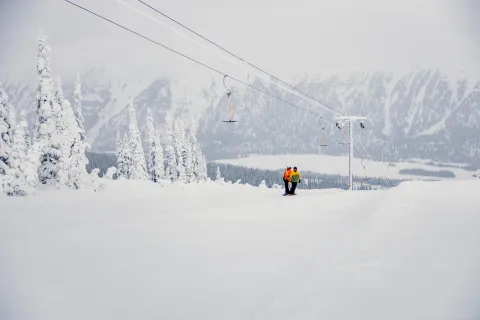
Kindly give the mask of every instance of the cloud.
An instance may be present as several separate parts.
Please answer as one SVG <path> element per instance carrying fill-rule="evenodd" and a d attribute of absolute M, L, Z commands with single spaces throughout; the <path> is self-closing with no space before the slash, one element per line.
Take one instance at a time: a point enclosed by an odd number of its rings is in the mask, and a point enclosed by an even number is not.
<path fill-rule="evenodd" d="M 467 32 L 459 26 L 460 4 L 441 0 L 319 0 L 315 1 L 303 0 L 291 1 L 249 0 L 230 2 L 219 0 L 179 0 L 166 3 L 158 0 L 145 0 L 150 4 L 162 10 L 244 58 L 282 77 L 290 77 L 306 73 L 310 75 L 362 69 L 407 70 L 415 66 L 438 67 L 451 73 L 467 70 L 480 74 L 480 68 L 477 61 L 478 49 L 474 44 L 479 39 L 473 27 Z M 32 1 L 22 0 L 4 0 L 0 14 L 1 35 L 0 69 L 6 74 L 32 73 L 35 67 L 35 38 L 40 27 L 50 38 L 53 66 L 59 72 L 66 73 L 101 66 L 120 76 L 164 75 L 182 78 L 197 77 L 212 78 L 213 74 L 167 51 L 87 14 L 63 1 L 53 0 Z M 118 21 L 157 40 L 227 72 L 242 75 L 243 70 L 224 60 L 221 55 L 212 53 L 124 6 L 115 0 L 73 0 L 78 3 Z M 160 17 L 134 0 L 124 0 L 148 14 L 168 23 L 165 18 Z M 478 6 L 474 0 L 464 0 L 466 6 Z M 452 11 L 459 13 L 455 18 Z"/>

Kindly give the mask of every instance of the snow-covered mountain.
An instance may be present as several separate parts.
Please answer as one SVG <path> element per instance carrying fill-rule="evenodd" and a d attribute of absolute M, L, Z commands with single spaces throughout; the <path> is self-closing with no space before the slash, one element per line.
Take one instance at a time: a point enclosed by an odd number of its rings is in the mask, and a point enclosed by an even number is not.
<path fill-rule="evenodd" d="M 133 99 L 137 108 L 137 115 L 141 132 L 146 133 L 146 109 L 151 107 L 155 122 L 163 130 L 166 115 L 176 118 L 180 118 L 189 123 L 198 121 L 203 106 L 208 107 L 205 103 L 208 99 L 208 89 L 193 87 L 190 83 L 171 80 L 163 77 L 152 79 L 115 79 L 108 77 L 107 71 L 103 69 L 91 69 L 88 73 L 81 74 L 83 102 L 83 112 L 87 134 L 87 138 L 94 151 L 111 151 L 115 149 L 115 142 L 117 130 L 121 133 L 126 131 L 128 114 L 127 105 L 129 100 Z M 10 100 L 17 109 L 27 111 L 28 118 L 30 125 L 34 124 L 36 116 L 35 102 L 36 86 L 35 80 L 29 79 L 14 81 L 4 81 L 2 85 L 9 96 Z M 62 79 L 65 96 L 70 99 L 73 95 L 75 79 Z"/>
<path fill-rule="evenodd" d="M 367 116 L 365 131 L 356 126 L 354 132 L 360 141 L 356 145 L 355 153 L 363 155 L 369 154 L 378 159 L 391 158 L 398 160 L 404 158 L 427 158 L 443 161 L 457 161 L 480 164 L 480 83 L 460 77 L 452 79 L 435 70 L 419 70 L 400 76 L 385 72 L 357 73 L 342 77 L 338 76 L 299 81 L 297 87 L 304 92 L 327 103 L 331 107 L 352 115 Z M 322 151 L 333 154 L 348 152 L 348 145 L 338 144 L 348 137 L 348 132 L 337 129 L 334 123 L 327 121 L 275 99 L 267 97 L 249 89 L 233 92 L 233 117 L 240 122 L 236 124 L 222 123 L 227 109 L 225 99 L 221 100 L 218 106 L 207 110 L 201 123 L 199 137 L 206 145 L 209 155 L 214 158 L 251 153 L 307 153 L 318 152 L 322 134 L 321 126 L 325 125 L 324 142 L 330 145 Z M 301 98 L 274 85 L 257 81 L 255 85 L 301 107 L 330 119 L 334 119 L 335 115 Z"/>
<path fill-rule="evenodd" d="M 324 140 L 329 146 L 321 151 L 332 154 L 347 153 L 347 145 L 338 144 L 346 139 L 348 132 L 338 130 L 333 123 L 248 88 L 240 87 L 232 89 L 232 117 L 240 122 L 234 124 L 221 122 L 227 118 L 227 99 L 221 81 L 213 82 L 208 86 L 197 86 L 160 77 L 156 79 L 111 79 L 106 70 L 93 69 L 81 76 L 83 82 L 84 114 L 88 140 L 92 145 L 93 150 L 113 151 L 116 132 L 126 129 L 127 102 L 132 97 L 137 105 L 140 130 L 145 131 L 146 107 L 152 108 L 156 123 L 162 125 L 167 114 L 173 118 L 180 117 L 188 121 L 196 121 L 199 126 L 198 136 L 209 159 L 231 157 L 252 153 L 318 153 L 322 134 L 321 126 L 325 125 Z M 378 159 L 426 158 L 442 161 L 480 164 L 480 83 L 461 76 L 454 78 L 446 76 L 437 70 L 418 69 L 402 75 L 385 72 L 355 73 L 347 75 L 298 80 L 295 85 L 304 92 L 325 102 L 330 106 L 350 114 L 368 117 L 365 130 L 355 126 L 356 138 L 361 139 L 354 150 L 357 155 L 370 155 Z M 15 107 L 29 111 L 29 119 L 32 124 L 35 116 L 35 81 L 7 82 L 3 84 Z M 305 109 L 331 119 L 335 116 L 296 95 L 267 82 L 255 80 L 252 84 Z M 64 89 L 66 97 L 72 97 L 74 79 L 64 79 Z"/>

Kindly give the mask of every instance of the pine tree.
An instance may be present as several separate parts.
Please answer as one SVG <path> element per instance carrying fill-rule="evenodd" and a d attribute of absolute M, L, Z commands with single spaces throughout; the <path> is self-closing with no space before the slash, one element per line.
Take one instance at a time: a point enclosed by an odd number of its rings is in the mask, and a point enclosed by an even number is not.
<path fill-rule="evenodd" d="M 192 180 L 201 182 L 202 181 L 206 181 L 208 177 L 207 168 L 207 162 L 205 157 L 196 138 L 195 133 L 195 128 L 192 124 L 187 131 L 186 136 L 186 143 L 190 146 L 191 154 Z"/>
<path fill-rule="evenodd" d="M 86 147 L 85 143 L 81 140 L 81 136 L 79 135 L 74 139 L 71 151 L 70 160 L 70 165 L 68 185 L 73 188 L 80 189 L 88 175 L 87 168 L 89 161 L 86 155 Z"/>
<path fill-rule="evenodd" d="M 191 183 L 196 181 L 196 178 L 194 174 L 194 166 L 193 153 L 194 151 L 188 137 L 188 133 L 189 129 L 182 131 L 182 140 L 184 147 L 182 155 L 184 165 L 185 169 L 185 173 L 187 182 Z"/>
<path fill-rule="evenodd" d="M 21 111 L 20 114 L 20 120 L 18 124 L 17 123 L 17 128 L 20 127 L 23 132 L 24 130 L 23 135 L 25 139 L 25 144 L 27 152 L 27 155 L 30 150 L 32 146 L 32 143 L 30 133 L 28 127 L 28 125 L 26 113 L 25 111 Z"/>
<path fill-rule="evenodd" d="M 159 134 L 154 125 L 154 120 L 150 109 L 147 109 L 147 124 L 148 142 L 149 148 L 148 167 L 148 171 L 150 178 L 153 182 L 158 182 L 165 177 L 165 174 L 163 161 L 163 151 L 162 147 L 160 143 L 160 139 Z"/>
<path fill-rule="evenodd" d="M 13 108 L 8 102 L 8 96 L 2 88 L 0 88 L 0 177 L 6 175 L 9 168 L 11 164 L 11 143 L 13 139 L 13 131 L 15 124 L 15 120 Z"/>
<path fill-rule="evenodd" d="M 185 140 L 183 137 L 183 131 L 180 123 L 177 121 L 174 125 L 174 129 L 173 138 L 174 146 L 177 162 L 177 180 L 180 182 L 187 182 L 186 170 L 184 161 L 185 147 Z"/>
<path fill-rule="evenodd" d="M 186 135 L 186 139 L 187 143 L 189 146 L 191 151 L 191 155 L 192 179 L 194 182 L 202 180 L 200 177 L 200 170 L 199 166 L 201 162 L 201 160 L 202 154 L 198 145 L 198 143 L 195 136 L 195 130 L 193 125 L 191 125 L 188 129 Z"/>
<path fill-rule="evenodd" d="M 4 188 L 6 194 L 13 196 L 23 196 L 27 194 L 29 187 L 33 186 L 30 176 L 31 176 L 29 164 L 28 151 L 29 153 L 29 140 L 28 125 L 25 118 L 25 113 L 22 113 L 21 119 L 16 126 L 13 134 L 11 146 L 10 168 L 8 172 L 8 177 L 5 181 Z"/>
<path fill-rule="evenodd" d="M 84 120 L 82 109 L 82 101 L 81 84 L 80 77 L 77 73 L 77 78 L 74 93 L 74 114 L 75 120 L 77 124 L 78 132 L 81 138 L 81 142 L 85 141 L 85 137 Z"/>
<path fill-rule="evenodd" d="M 220 168 L 221 167 L 217 166 L 216 175 L 216 181 L 218 181 L 222 179 L 221 172 L 220 173 Z"/>
<path fill-rule="evenodd" d="M 129 179 L 131 178 L 133 167 L 132 161 L 133 163 L 130 141 L 129 137 L 125 134 L 123 140 L 123 149 L 124 169 L 124 178 Z"/>
<path fill-rule="evenodd" d="M 125 179 L 128 178 L 128 170 L 126 161 L 125 148 L 124 140 L 121 138 L 119 132 L 117 132 L 116 148 L 117 166 L 117 178 L 121 179 Z"/>
<path fill-rule="evenodd" d="M 75 173 L 73 172 L 75 164 L 73 162 L 73 148 L 76 147 L 75 154 L 78 155 L 81 151 L 79 145 L 75 145 L 75 141 L 78 135 L 77 127 L 74 116 L 73 110 L 69 101 L 64 98 L 61 80 L 58 76 L 54 92 L 56 102 L 54 105 L 54 113 L 56 120 L 56 132 L 55 136 L 61 152 L 59 163 L 59 168 L 57 180 L 62 185 L 66 185 L 78 188 L 80 187 L 80 182 L 81 168 L 76 168 Z M 75 181 L 72 181 L 73 176 Z"/>
<path fill-rule="evenodd" d="M 39 36 L 38 40 L 37 61 L 38 89 L 36 98 L 37 102 L 37 120 L 35 136 L 34 154 L 38 154 L 39 158 L 38 169 L 38 179 L 41 184 L 56 183 L 59 169 L 59 161 L 61 157 L 60 142 L 56 134 L 56 120 L 54 116 L 54 112 L 58 112 L 59 106 L 55 102 L 53 81 L 51 76 L 50 63 L 47 53 L 50 50 L 46 44 L 44 36 Z"/>
<path fill-rule="evenodd" d="M 130 174 L 129 179 L 135 179 L 148 180 L 148 176 L 146 166 L 145 156 L 143 150 L 141 136 L 138 127 L 135 109 L 135 107 L 132 100 L 129 103 L 129 126 L 130 148 L 132 161 L 132 165 Z"/>
<path fill-rule="evenodd" d="M 74 93 L 74 106 L 72 113 L 74 120 L 72 125 L 72 129 L 75 133 L 71 150 L 70 162 L 71 166 L 70 173 L 70 186 L 78 189 L 82 186 L 82 181 L 86 180 L 87 174 L 88 176 L 87 167 L 89 161 L 86 155 L 86 151 L 87 145 L 85 139 L 84 119 L 82 113 L 82 106 L 81 102 L 82 100 L 80 79 L 77 73 L 77 81 Z"/>
<path fill-rule="evenodd" d="M 23 171 L 25 174 L 26 183 L 28 187 L 33 187 L 37 184 L 38 180 L 38 166 L 38 154 L 34 153 L 34 151 L 32 147 L 32 143 L 29 130 L 28 129 L 28 123 L 26 119 L 26 114 L 23 110 L 20 114 L 20 120 L 16 127 L 16 133 L 19 137 L 23 137 L 24 141 L 25 158 L 23 164 Z M 23 146 L 19 149 L 23 150 Z"/>
<path fill-rule="evenodd" d="M 197 144 L 196 148 L 198 156 L 198 180 L 201 181 L 207 181 L 208 177 L 207 165 L 207 161 L 199 146 Z"/>
<path fill-rule="evenodd" d="M 155 143 L 156 151 L 156 160 L 155 162 L 156 166 L 155 171 L 154 169 L 158 182 L 158 180 L 162 180 L 166 178 L 166 175 L 164 163 L 164 153 L 163 148 L 161 144 L 160 133 L 158 129 L 155 130 L 156 144 Z"/>
<path fill-rule="evenodd" d="M 194 149 L 195 166 L 196 174 L 196 181 L 201 182 L 206 182 L 208 178 L 207 163 L 206 159 L 201 150 L 199 145 L 196 143 Z"/>
<path fill-rule="evenodd" d="M 173 145 L 173 130 L 171 121 L 168 117 L 166 120 L 167 138 L 167 144 L 165 150 L 167 159 L 166 178 L 172 182 L 178 181 L 177 166 L 177 159 Z"/>
<path fill-rule="evenodd" d="M 149 152 L 148 157 L 147 168 L 150 178 L 153 182 L 157 182 L 157 176 L 155 172 L 156 166 L 156 142 L 157 142 L 155 126 L 154 125 L 154 120 L 150 108 L 147 108 L 147 133 Z"/>

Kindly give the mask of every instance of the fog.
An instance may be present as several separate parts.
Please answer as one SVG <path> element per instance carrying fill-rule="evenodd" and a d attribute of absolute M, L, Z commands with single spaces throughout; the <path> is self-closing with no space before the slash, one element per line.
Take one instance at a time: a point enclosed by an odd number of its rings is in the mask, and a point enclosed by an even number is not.
<path fill-rule="evenodd" d="M 454 74 L 465 73 L 480 79 L 480 35 L 475 13 L 480 11 L 475 0 L 450 1 L 446 0 L 309 0 L 288 1 L 252 0 L 237 1 L 207 0 L 203 1 L 187 0 L 166 1 L 145 0 L 150 4 L 251 62 L 279 76 L 290 79 L 297 76 L 327 74 L 360 70 L 381 70 L 406 71 L 416 67 L 439 68 L 445 73 Z M 48 36 L 54 70 L 64 76 L 102 66 L 113 76 L 130 77 L 165 76 L 183 79 L 209 79 L 217 75 L 178 56 L 86 13 L 62 0 L 0 0 L 0 78 L 34 76 L 36 47 L 35 39 L 40 29 Z M 132 6 L 163 23 L 168 23 L 182 33 L 186 32 L 134 0 L 101 0 L 73 0 L 78 4 L 110 18 L 160 42 L 228 73 L 245 72 L 224 59 L 224 54 L 214 53 L 128 7 Z"/>

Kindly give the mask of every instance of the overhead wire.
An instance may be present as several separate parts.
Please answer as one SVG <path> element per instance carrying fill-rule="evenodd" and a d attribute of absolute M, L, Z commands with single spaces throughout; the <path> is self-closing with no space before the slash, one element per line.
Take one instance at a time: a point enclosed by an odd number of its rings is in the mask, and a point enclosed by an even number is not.
<path fill-rule="evenodd" d="M 374 161 L 373 158 L 367 150 L 365 146 L 361 140 L 358 135 L 354 134 L 353 135 L 356 141 L 358 141 L 362 147 L 367 156 L 369 157 L 371 161 Z M 386 183 L 389 188 L 391 188 L 391 184 L 388 181 L 383 175 L 382 178 Z M 382 162 L 382 164 L 386 166 L 387 171 L 389 171 L 389 174 L 392 175 L 389 168 Z"/>
<path fill-rule="evenodd" d="M 66 2 L 76 7 L 105 21 L 110 23 L 146 40 L 167 50 L 183 57 L 210 70 L 223 76 L 227 76 L 233 80 L 248 87 L 261 93 L 276 99 L 285 103 L 290 106 L 311 114 L 331 122 L 333 123 L 336 122 L 319 114 L 308 109 L 299 106 L 286 100 L 272 94 L 267 91 L 258 88 L 237 78 L 232 76 L 191 57 L 167 46 L 157 41 L 114 21 L 92 11 L 69 0 L 63 0 Z"/>
<path fill-rule="evenodd" d="M 328 111 L 345 116 L 346 114 L 343 112 L 330 106 L 325 102 L 308 94 L 284 81 L 259 67 L 251 63 L 227 49 L 183 24 L 166 14 L 141 0 L 136 0 L 140 3 L 166 18 L 204 40 L 233 57 L 241 61 L 246 65 L 270 77 L 271 79 L 265 77 L 255 72 L 256 75 L 310 102 Z M 164 26 L 185 37 L 193 41 L 185 35 L 148 15 L 127 4 L 122 0 L 116 0 L 119 2 L 137 12 Z M 229 62 L 236 63 L 224 56 L 223 57 Z M 275 81 L 280 82 L 287 87 L 282 86 L 275 82 Z"/>
<path fill-rule="evenodd" d="M 233 80 L 254 90 L 275 99 L 283 102 L 290 106 L 311 114 L 332 123 L 338 123 L 324 116 L 309 109 L 301 107 L 291 102 L 281 98 L 264 90 L 258 88 L 248 83 L 221 71 L 189 56 L 165 45 L 136 31 L 92 11 L 69 0 L 63 0 L 66 2 L 88 13 L 114 25 L 148 41 L 163 48 L 180 56 L 206 68 L 214 72 L 223 76 L 227 76 Z M 359 140 L 362 147 L 369 157 L 373 160 L 361 140 Z M 385 181 L 390 188 L 390 183 L 384 178 Z M 243 61 L 248 64 L 244 59 Z"/>

